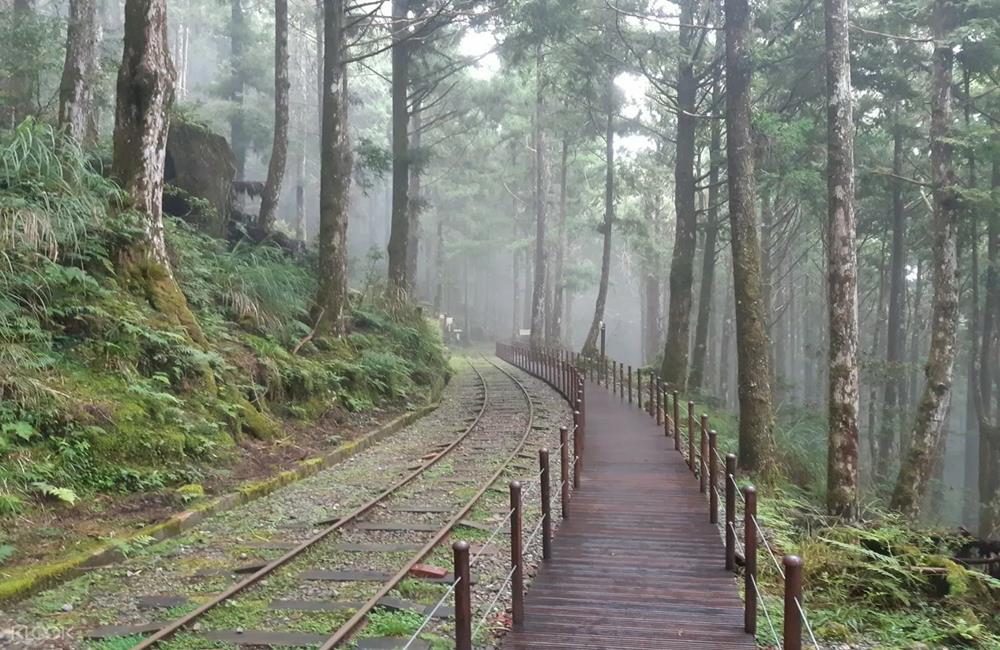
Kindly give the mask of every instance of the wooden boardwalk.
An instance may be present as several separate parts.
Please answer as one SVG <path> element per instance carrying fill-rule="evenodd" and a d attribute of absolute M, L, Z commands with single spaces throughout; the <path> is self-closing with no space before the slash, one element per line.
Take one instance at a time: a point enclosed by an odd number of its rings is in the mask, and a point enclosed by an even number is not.
<path fill-rule="evenodd" d="M 724 569 L 724 551 L 718 527 L 708 522 L 708 504 L 673 443 L 649 415 L 626 403 L 602 387 L 588 383 L 585 463 L 582 485 L 571 502 L 569 519 L 563 522 L 553 542 L 553 559 L 545 563 L 527 592 L 524 627 L 506 635 L 502 647 L 508 650 L 558 648 L 580 650 L 755 649 L 754 637 L 743 632 L 743 607 L 734 575 Z"/>

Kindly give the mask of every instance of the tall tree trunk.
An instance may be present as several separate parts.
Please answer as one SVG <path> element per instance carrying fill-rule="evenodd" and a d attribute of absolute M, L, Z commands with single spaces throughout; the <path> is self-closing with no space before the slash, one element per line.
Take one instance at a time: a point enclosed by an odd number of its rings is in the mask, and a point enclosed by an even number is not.
<path fill-rule="evenodd" d="M 933 297 L 930 353 L 925 368 L 926 384 L 917 409 L 909 452 L 903 460 L 892 499 L 893 507 L 914 518 L 918 515 L 928 484 L 951 400 L 958 317 L 958 275 L 956 242 L 958 207 L 955 176 L 952 168 L 951 119 L 951 96 L 953 49 L 949 41 L 953 8 L 949 0 L 935 0 L 931 22 L 935 46 L 932 63 L 931 96 L 931 173 L 933 188 Z"/>
<path fill-rule="evenodd" d="M 444 224 L 444 219 L 443 215 L 439 213 L 436 226 L 435 276 L 435 282 L 434 305 L 435 314 L 441 314 L 442 305 L 445 262 L 444 236 L 443 232 Z"/>
<path fill-rule="evenodd" d="M 600 230 L 603 236 L 602 259 L 601 273 L 592 322 L 581 352 L 586 356 L 594 357 L 598 354 L 597 344 L 601 325 L 603 321 L 608 291 L 611 259 L 611 237 L 614 218 L 615 185 L 614 168 L 614 115 L 611 103 L 611 87 L 613 83 L 613 77 L 609 76 L 608 85 L 608 105 L 605 134 L 606 146 L 606 157 L 604 207 L 604 220 Z"/>
<path fill-rule="evenodd" d="M 203 343 L 204 336 L 173 276 L 167 252 L 161 211 L 166 140 L 169 127 L 169 110 L 173 100 L 174 72 L 167 43 L 166 0 L 126 0 L 123 55 L 117 78 L 115 123 L 112 171 L 129 196 L 132 207 L 143 216 L 143 236 L 122 255 L 123 276 L 140 287 L 155 308 L 168 318 L 185 329 L 192 340 Z"/>
<path fill-rule="evenodd" d="M 750 40 L 750 17 L 748 0 L 725 0 L 726 75 L 727 81 L 726 108 L 729 208 L 734 286 L 738 366 L 739 416 L 739 455 L 741 468 L 753 472 L 770 470 L 774 463 L 773 416 L 769 382 L 770 370 L 766 319 L 762 304 L 760 243 L 754 204 L 753 143 L 751 135 L 750 102 L 751 63 Z"/>
<path fill-rule="evenodd" d="M 59 91 L 59 123 L 66 133 L 82 144 L 93 144 L 96 139 L 97 129 L 93 94 L 96 77 L 98 34 L 96 0 L 71 0 L 69 22 L 67 30 L 66 52 Z"/>
<path fill-rule="evenodd" d="M 858 514 L 859 485 L 858 468 L 859 446 L 858 414 L 859 406 L 857 263 L 856 246 L 856 224 L 854 210 L 854 172 L 852 99 L 849 48 L 847 0 L 826 0 L 827 106 L 828 171 L 827 276 L 829 320 L 828 462 L 827 503 L 829 513 L 852 521 Z"/>
<path fill-rule="evenodd" d="M 965 433 L 963 437 L 964 477 L 962 523 L 970 524 L 976 520 L 978 503 L 978 477 L 979 425 L 975 402 L 978 378 L 976 369 L 979 352 L 980 295 L 979 238 L 980 234 L 978 210 L 974 207 L 966 213 L 969 230 L 968 243 L 971 260 L 971 286 L 967 330 L 970 346 L 967 380 L 965 426 Z M 971 124 L 971 81 L 968 66 L 963 64 L 964 106 L 964 125 L 968 131 Z M 970 147 L 967 160 L 969 189 L 977 186 L 975 151 Z"/>
<path fill-rule="evenodd" d="M 324 0 L 324 78 L 320 165 L 320 217 L 318 241 L 319 252 L 316 330 L 322 334 L 341 332 L 341 316 L 347 294 L 347 233 L 349 193 L 352 169 L 352 158 L 347 129 L 347 70 L 342 58 L 343 40 L 344 0 Z"/>
<path fill-rule="evenodd" d="M 534 151 L 534 201 L 535 223 L 534 278 L 531 306 L 531 327 L 530 344 L 533 349 L 539 349 L 544 343 L 544 305 L 546 270 L 546 237 L 544 147 L 542 125 L 543 91 L 542 84 L 542 61 L 541 44 L 536 46 L 535 59 L 535 100 L 533 120 L 532 144 Z"/>
<path fill-rule="evenodd" d="M 655 358 L 659 349 L 660 342 L 659 337 L 659 323 L 661 308 L 660 302 L 661 292 L 661 282 L 655 268 L 644 274 L 643 280 L 644 290 L 644 303 L 645 307 L 644 314 L 645 319 L 643 328 L 644 336 L 643 354 L 642 359 L 644 364 L 652 362 Z"/>
<path fill-rule="evenodd" d="M 392 36 L 391 59 L 392 81 L 391 85 L 392 105 L 392 193 L 391 228 L 388 246 L 388 277 L 390 290 L 398 297 L 406 297 L 410 280 L 407 276 L 407 252 L 409 237 L 409 128 L 409 112 L 408 101 L 410 57 L 409 22 L 407 17 L 410 0 L 392 0 Z"/>
<path fill-rule="evenodd" d="M 301 106 L 297 116 L 298 144 L 296 150 L 296 205 L 295 236 L 301 243 L 306 241 L 305 189 L 306 179 L 306 149 L 307 143 L 306 120 L 309 92 L 308 75 L 304 69 L 304 62 L 299 69 L 301 77 L 297 80 L 300 85 L 301 93 Z"/>
<path fill-rule="evenodd" d="M 721 164 L 721 126 L 718 120 L 712 120 L 709 153 L 709 179 L 707 215 L 705 230 L 703 255 L 694 348 L 690 374 L 688 381 L 688 389 L 696 391 L 700 389 L 705 381 L 705 374 L 708 337 L 713 297 L 716 251 L 719 226 L 719 175 Z M 721 98 L 720 80 L 717 74 L 712 87 L 713 105 Z"/>
<path fill-rule="evenodd" d="M 982 316 L 982 335 L 977 363 L 978 381 L 978 391 L 974 394 L 980 430 L 978 483 L 980 502 L 979 524 L 981 537 L 996 538 L 1000 533 L 1000 474 L 997 470 L 1000 465 L 1000 156 L 995 155 L 993 159 L 991 184 L 993 197 L 993 205 L 987 228 L 987 257 L 988 261 L 985 285 L 985 300 Z"/>
<path fill-rule="evenodd" d="M 666 337 L 660 374 L 666 383 L 682 391 L 686 388 L 690 334 L 690 316 L 692 309 L 694 262 L 696 245 L 697 215 L 695 204 L 694 164 L 695 160 L 695 105 L 697 84 L 694 76 L 692 43 L 694 34 L 695 0 L 681 0 L 680 15 L 677 90 L 677 128 L 674 178 L 675 238 L 669 278 L 670 290 Z"/>
<path fill-rule="evenodd" d="M 37 75 L 33 73 L 29 66 L 21 66 L 14 73 L 9 81 L 12 117 L 12 127 L 36 113 L 38 106 L 37 98 L 38 90 Z M 35 11 L 34 0 L 13 0 L 12 14 L 15 26 L 27 28 L 27 23 L 32 20 Z"/>
<path fill-rule="evenodd" d="M 245 15 L 241 0 L 230 0 L 231 19 L 230 28 L 231 81 L 230 98 L 234 104 L 230 118 L 230 143 L 237 163 L 237 179 L 244 179 L 248 146 L 244 111 L 245 69 L 244 54 L 247 31 Z"/>
<path fill-rule="evenodd" d="M 559 211 L 557 229 L 557 246 L 553 282 L 554 286 L 552 340 L 556 345 L 561 345 L 563 341 L 563 327 L 565 296 L 565 259 L 568 242 L 568 230 L 566 224 L 567 210 L 568 142 L 565 137 L 562 142 L 560 165 L 560 184 Z"/>
<path fill-rule="evenodd" d="M 903 312 L 906 287 L 905 271 L 906 255 L 905 245 L 906 229 L 905 212 L 902 193 L 903 137 L 897 109 L 894 116 L 893 151 L 893 178 L 891 182 L 892 208 L 892 243 L 886 345 L 886 356 L 888 375 L 884 390 L 883 412 L 880 432 L 878 437 L 877 456 L 874 462 L 874 472 L 877 478 L 884 478 L 897 428 L 901 427 L 901 407 L 906 391 L 903 352 L 905 332 L 903 328 Z"/>
<path fill-rule="evenodd" d="M 908 379 L 907 396 L 907 403 L 910 407 L 918 401 L 918 385 L 920 350 L 925 322 L 923 316 L 923 297 L 926 281 L 923 260 L 918 258 L 917 265 L 913 301 L 910 320 L 910 345 L 908 362 L 910 367 L 910 375 Z M 899 445 L 900 457 L 904 456 L 909 447 L 908 428 L 900 426 L 899 431 L 900 440 Z"/>
<path fill-rule="evenodd" d="M 290 88 L 289 73 L 288 34 L 288 0 L 275 0 L 275 31 L 274 76 L 275 94 L 273 143 L 266 181 L 262 196 L 256 227 L 262 235 L 268 233 L 273 227 L 286 166 L 288 143 L 289 109 L 289 94 Z"/>
<path fill-rule="evenodd" d="M 420 220 L 423 204 L 421 197 L 421 164 L 409 165 L 408 214 L 408 227 L 407 231 L 408 239 L 406 253 L 407 276 L 411 292 L 415 295 L 416 291 L 420 232 Z M 422 113 L 419 101 L 414 104 L 412 112 L 412 126 L 409 147 L 410 154 L 419 160 L 422 134 Z"/>

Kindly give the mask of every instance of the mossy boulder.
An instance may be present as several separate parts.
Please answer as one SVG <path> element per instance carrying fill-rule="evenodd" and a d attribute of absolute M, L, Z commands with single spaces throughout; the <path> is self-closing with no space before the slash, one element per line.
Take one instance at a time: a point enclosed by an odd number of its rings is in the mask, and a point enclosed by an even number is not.
<path fill-rule="evenodd" d="M 164 193 L 164 211 L 193 223 L 209 234 L 222 237 L 226 235 L 231 211 L 231 188 L 236 172 L 236 162 L 234 154 L 225 138 L 204 126 L 175 116 L 171 122 L 167 141 L 164 179 L 166 183 L 181 192 L 169 190 Z"/>

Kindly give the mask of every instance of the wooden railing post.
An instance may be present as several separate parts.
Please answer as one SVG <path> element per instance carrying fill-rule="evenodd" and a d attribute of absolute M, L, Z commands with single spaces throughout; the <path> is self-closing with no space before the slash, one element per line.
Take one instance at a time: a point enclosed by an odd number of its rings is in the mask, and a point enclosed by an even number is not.
<path fill-rule="evenodd" d="M 583 464 L 583 431 L 581 426 L 580 411 L 574 411 L 574 421 L 577 425 L 574 427 L 573 438 L 574 443 L 573 446 L 574 457 L 573 474 L 573 488 L 577 490 L 580 486 L 581 475 Z"/>
<path fill-rule="evenodd" d="M 695 463 L 694 454 L 695 450 L 694 441 L 694 430 L 695 426 L 694 415 L 694 401 L 688 401 L 687 406 L 688 410 L 687 415 L 688 453 L 688 460 L 689 470 L 693 472 L 695 469 L 694 461 Z"/>
<path fill-rule="evenodd" d="M 568 519 L 569 515 L 569 502 L 570 498 L 569 489 L 569 472 L 570 468 L 569 457 L 569 440 L 567 427 L 560 427 L 560 481 L 561 515 L 563 519 Z"/>
<path fill-rule="evenodd" d="M 745 598 L 745 633 L 756 634 L 756 623 L 758 604 L 756 589 L 757 582 L 757 534 L 755 521 L 756 511 L 756 489 L 752 486 L 745 486 L 743 490 L 745 504 L 744 523 L 744 544 L 745 556 L 744 560 L 745 578 L 744 582 Z"/>
<path fill-rule="evenodd" d="M 510 520 L 512 576 L 511 592 L 513 625 L 519 629 L 523 624 L 524 616 L 524 584 L 523 565 L 522 504 L 521 497 L 522 491 L 520 482 L 512 481 L 509 486 L 510 494 L 511 522 Z"/>
<path fill-rule="evenodd" d="M 633 402 L 633 373 L 631 364 L 628 367 L 628 403 L 630 406 Z"/>
<path fill-rule="evenodd" d="M 675 450 L 680 451 L 680 431 L 679 408 L 679 401 L 678 390 L 672 391 L 673 403 L 673 429 Z"/>
<path fill-rule="evenodd" d="M 542 556 L 544 560 L 550 560 L 552 556 L 551 539 L 551 511 L 550 480 L 550 462 L 548 449 L 539 449 L 539 456 L 540 480 L 540 489 L 542 520 L 542 527 L 541 531 L 543 552 Z"/>
<path fill-rule="evenodd" d="M 701 416 L 700 427 L 699 455 L 698 468 L 699 484 L 700 492 L 705 494 L 707 483 L 707 460 L 706 456 L 708 446 L 707 442 L 708 424 L 708 415 L 703 413 Z"/>
<path fill-rule="evenodd" d="M 454 566 L 453 573 L 456 583 L 454 591 L 455 623 L 455 650 L 472 650 L 472 618 L 471 595 L 471 575 L 469 563 L 469 544 L 464 541 L 456 541 L 453 545 Z"/>
<path fill-rule="evenodd" d="M 670 417 L 668 416 L 669 408 L 669 398 L 665 388 L 661 387 L 661 392 L 663 407 L 663 429 L 665 437 L 669 437 L 670 433 Z"/>
<path fill-rule="evenodd" d="M 730 453 L 726 455 L 725 480 L 725 568 L 730 571 L 735 571 L 736 567 L 735 558 L 735 544 L 736 534 L 735 527 L 736 505 L 736 487 L 735 483 L 736 463 L 736 454 Z"/>
<path fill-rule="evenodd" d="M 783 559 L 785 571 L 784 615 L 783 636 L 783 650 L 802 650 L 802 617 L 799 610 L 801 604 L 802 586 L 802 575 L 803 561 L 800 557 L 793 555 L 786 555 Z"/>
<path fill-rule="evenodd" d="M 709 470 L 710 523 L 715 524 L 718 520 L 719 496 L 717 482 L 718 467 L 717 456 L 717 432 L 714 430 L 709 430 L 709 452 L 708 456 Z"/>
<path fill-rule="evenodd" d="M 636 368 L 637 394 L 637 399 L 636 403 L 639 409 L 643 409 L 643 405 L 642 374 L 642 368 Z"/>
<path fill-rule="evenodd" d="M 656 398 L 655 400 L 656 422 L 658 427 L 662 422 L 662 409 L 661 396 L 662 392 L 660 386 L 660 380 L 661 379 L 657 378 L 655 390 L 655 394 Z"/>
<path fill-rule="evenodd" d="M 655 372 L 651 371 L 649 379 L 647 409 L 648 414 L 652 417 L 654 416 L 655 401 L 654 396 L 656 382 L 658 381 L 658 377 Z"/>

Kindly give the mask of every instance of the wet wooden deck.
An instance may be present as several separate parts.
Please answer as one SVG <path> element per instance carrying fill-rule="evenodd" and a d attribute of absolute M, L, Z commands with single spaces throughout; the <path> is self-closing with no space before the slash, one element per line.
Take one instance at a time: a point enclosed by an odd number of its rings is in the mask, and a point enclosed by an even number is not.
<path fill-rule="evenodd" d="M 524 627 L 507 634 L 501 647 L 510 650 L 560 648 L 567 649 L 649 650 L 660 649 L 723 650 L 756 648 L 753 636 L 743 632 L 743 608 L 734 575 L 724 570 L 724 550 L 718 527 L 708 522 L 708 503 L 672 442 L 650 416 L 595 384 L 587 385 L 586 460 L 582 484 L 571 503 L 569 520 L 563 522 L 553 542 L 553 559 L 545 563 L 526 594 Z"/>

